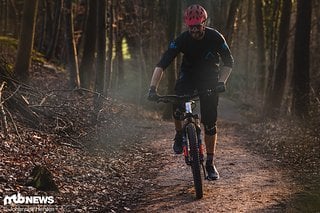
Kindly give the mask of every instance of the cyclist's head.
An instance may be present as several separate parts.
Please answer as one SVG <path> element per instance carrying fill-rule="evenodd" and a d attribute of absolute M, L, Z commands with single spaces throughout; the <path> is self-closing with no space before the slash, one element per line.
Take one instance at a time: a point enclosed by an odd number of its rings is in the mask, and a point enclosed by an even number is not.
<path fill-rule="evenodd" d="M 185 10 L 184 17 L 185 24 L 189 27 L 189 32 L 193 38 L 198 40 L 203 38 L 204 34 L 205 27 L 205 23 L 207 19 L 207 13 L 205 9 L 200 5 L 196 4 L 192 5 L 191 5 Z"/>
<path fill-rule="evenodd" d="M 199 25 L 204 25 L 206 20 L 207 20 L 207 13 L 205 9 L 200 5 L 198 4 L 193 4 L 195 5 L 191 5 L 185 10 L 184 17 L 185 24 L 190 27 L 190 26 Z"/>

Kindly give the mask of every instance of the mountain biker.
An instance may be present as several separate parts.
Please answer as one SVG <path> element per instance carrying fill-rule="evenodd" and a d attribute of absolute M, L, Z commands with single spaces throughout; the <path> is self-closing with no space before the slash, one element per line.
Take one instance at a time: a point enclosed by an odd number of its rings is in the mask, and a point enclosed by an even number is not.
<path fill-rule="evenodd" d="M 157 101 L 157 89 L 164 71 L 179 53 L 183 53 L 183 57 L 178 78 L 175 87 L 175 93 L 178 95 L 188 95 L 193 94 L 195 90 L 202 91 L 209 89 L 214 89 L 216 93 L 209 95 L 200 95 L 200 100 L 201 122 L 204 126 L 206 151 L 207 156 L 206 161 L 206 168 L 209 180 L 214 180 L 219 179 L 219 174 L 215 166 L 214 161 L 215 152 L 217 140 L 217 129 L 216 125 L 217 119 L 218 93 L 226 91 L 226 83 L 232 70 L 233 60 L 230 50 L 223 36 L 216 30 L 206 26 L 207 14 L 206 10 L 201 5 L 195 4 L 190 6 L 185 10 L 184 17 L 184 21 L 188 28 L 188 30 L 180 34 L 175 40 L 171 41 L 168 48 L 155 68 L 152 77 L 148 97 L 152 101 Z M 176 133 L 173 147 L 175 154 L 181 154 L 183 150 L 182 145 L 182 130 L 183 126 L 181 118 L 181 106 L 173 105 L 173 114 Z"/>

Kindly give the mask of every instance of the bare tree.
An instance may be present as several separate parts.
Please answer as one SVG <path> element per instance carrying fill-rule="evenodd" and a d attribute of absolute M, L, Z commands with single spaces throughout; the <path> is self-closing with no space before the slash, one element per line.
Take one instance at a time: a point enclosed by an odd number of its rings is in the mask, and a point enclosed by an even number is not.
<path fill-rule="evenodd" d="M 257 42 L 257 54 L 258 58 L 257 63 L 257 71 L 258 80 L 257 78 L 258 86 L 258 93 L 263 94 L 265 86 L 265 78 L 266 66 L 265 47 L 264 30 L 264 26 L 262 10 L 262 0 L 256 0 L 255 3 L 256 26 Z"/>
<path fill-rule="evenodd" d="M 287 51 L 290 21 L 291 8 L 292 6 L 291 0 L 282 0 L 281 17 L 280 23 L 279 30 L 277 49 L 277 54 L 276 58 L 275 71 L 272 84 L 272 88 L 270 90 L 270 94 L 267 94 L 268 102 L 269 109 L 270 115 L 276 115 L 280 108 L 284 93 L 286 79 L 287 71 Z"/>
<path fill-rule="evenodd" d="M 177 17 L 176 15 L 178 11 L 182 9 L 178 6 L 180 6 L 178 2 L 179 1 L 170 1 L 168 6 L 167 27 L 168 25 L 167 36 L 167 40 L 169 41 L 175 38 L 178 32 L 177 25 L 177 21 L 178 23 L 180 19 L 181 21 L 181 17 Z M 175 81 L 177 77 L 177 67 L 175 61 L 166 69 L 168 69 L 167 73 L 168 85 L 168 93 L 171 94 L 175 91 L 174 90 Z M 163 118 L 166 119 L 170 119 L 172 116 L 172 107 L 171 105 L 167 105 L 165 110 L 163 114 Z"/>
<path fill-rule="evenodd" d="M 227 42 L 231 44 L 232 42 L 232 37 L 234 29 L 234 25 L 238 9 L 241 4 L 242 0 L 232 0 L 230 7 L 227 21 L 226 26 L 226 30 L 225 28 L 226 34 L 225 32 Z"/>
<path fill-rule="evenodd" d="M 50 60 L 54 55 L 55 53 L 56 48 L 60 30 L 61 17 L 62 17 L 63 0 L 59 0 L 55 1 L 55 9 L 53 25 L 52 34 L 49 45 L 46 52 L 46 58 Z"/>
<path fill-rule="evenodd" d="M 300 117 L 304 117 L 308 115 L 309 108 L 310 102 L 310 72 L 309 68 L 310 66 L 309 61 L 310 55 L 309 51 L 311 25 L 312 1 L 298 0 L 297 3 L 297 16 L 295 37 L 294 52 L 294 58 L 293 81 L 293 110 L 294 114 Z"/>
<path fill-rule="evenodd" d="M 109 0 L 107 6 L 108 13 L 107 18 L 108 16 L 107 23 L 107 32 L 108 40 L 107 53 L 106 70 L 105 83 L 105 87 L 106 95 L 108 91 L 110 86 L 111 76 L 112 62 L 113 44 L 113 32 L 114 14 L 113 16 L 114 9 L 113 4 L 113 0 Z"/>
<path fill-rule="evenodd" d="M 25 0 L 24 3 L 22 22 L 22 24 L 17 55 L 17 56 L 14 67 L 14 73 L 16 78 L 22 81 L 27 81 L 29 78 L 29 69 L 31 61 L 31 55 L 33 47 L 35 30 L 36 15 L 37 13 L 38 0 Z"/>
<path fill-rule="evenodd" d="M 123 10 L 123 6 L 121 2 L 122 1 L 116 1 L 114 7 L 117 12 L 114 17 L 114 26 L 115 24 L 114 32 L 115 52 L 113 79 L 114 84 L 113 87 L 115 89 L 119 89 L 124 82 L 124 75 L 125 75 L 124 71 L 124 67 L 123 52 L 122 45 L 124 37 L 124 17 L 125 15 Z"/>
<path fill-rule="evenodd" d="M 106 23 L 105 19 L 106 9 L 106 4 L 105 0 L 98 0 L 97 9 L 97 56 L 96 69 L 97 67 L 96 74 L 95 85 L 95 89 L 98 94 L 95 98 L 94 104 L 95 110 L 96 112 L 102 108 L 102 100 L 101 95 L 104 94 L 105 73 L 106 67 Z"/>
<path fill-rule="evenodd" d="M 96 16 L 97 8 L 97 0 L 90 0 L 89 3 L 89 11 L 86 26 L 84 38 L 84 47 L 83 54 L 80 66 L 80 81 L 81 87 L 88 88 L 89 88 L 92 80 L 93 80 L 92 76 L 95 74 L 93 65 L 94 63 L 95 57 L 96 37 L 97 39 L 96 32 L 96 28 L 97 14 Z"/>
<path fill-rule="evenodd" d="M 64 1 L 65 11 L 66 37 L 67 55 L 68 61 L 68 65 L 70 76 L 70 87 L 73 88 L 77 88 L 80 86 L 79 73 L 78 63 L 76 47 L 74 37 L 73 15 L 72 10 L 72 0 L 66 0 Z"/>

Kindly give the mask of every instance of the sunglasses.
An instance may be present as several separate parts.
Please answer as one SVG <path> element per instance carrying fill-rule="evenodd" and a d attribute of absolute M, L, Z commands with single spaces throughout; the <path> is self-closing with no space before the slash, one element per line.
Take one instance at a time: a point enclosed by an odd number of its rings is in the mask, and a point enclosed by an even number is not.
<path fill-rule="evenodd" d="M 189 31 L 193 32 L 197 32 L 202 30 L 204 25 L 202 24 L 198 24 L 200 25 L 190 25 L 189 27 Z"/>

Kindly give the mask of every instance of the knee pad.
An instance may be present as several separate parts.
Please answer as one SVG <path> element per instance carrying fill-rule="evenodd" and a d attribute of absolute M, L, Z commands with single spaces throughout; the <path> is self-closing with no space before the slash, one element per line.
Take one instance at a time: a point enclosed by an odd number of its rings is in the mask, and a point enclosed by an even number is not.
<path fill-rule="evenodd" d="M 216 125 L 204 125 L 205 133 L 207 135 L 211 135 L 212 136 L 216 134 L 217 132 L 217 130 Z"/>

